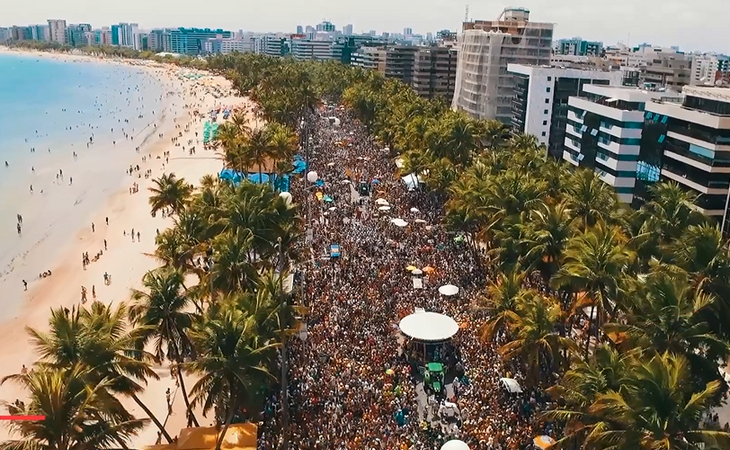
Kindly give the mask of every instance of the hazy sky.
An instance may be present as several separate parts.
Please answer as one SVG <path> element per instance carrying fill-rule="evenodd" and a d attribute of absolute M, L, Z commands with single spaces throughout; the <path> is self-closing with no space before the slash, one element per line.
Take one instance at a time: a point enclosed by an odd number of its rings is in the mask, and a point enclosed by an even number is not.
<path fill-rule="evenodd" d="M 505 5 L 519 5 L 531 9 L 531 20 L 556 23 L 555 37 L 577 36 L 610 44 L 620 41 L 635 44 L 645 42 L 663 46 L 678 45 L 684 50 L 698 50 L 730 52 L 730 0 L 522 0 L 511 0 L 480 2 L 469 0 L 220 0 L 208 1 L 174 0 L 34 0 L 28 3 L 15 0 L 0 0 L 0 26 L 44 23 L 47 18 L 62 18 L 71 23 L 90 23 L 95 27 L 121 22 L 138 22 L 143 30 L 155 27 L 191 26 L 256 31 L 295 31 L 297 25 L 313 25 L 325 19 L 334 23 L 338 29 L 347 24 L 353 24 L 355 32 L 372 30 L 398 32 L 409 26 L 416 34 L 445 29 L 457 30 L 464 18 L 466 4 L 470 6 L 470 17 L 474 19 L 496 19 Z"/>

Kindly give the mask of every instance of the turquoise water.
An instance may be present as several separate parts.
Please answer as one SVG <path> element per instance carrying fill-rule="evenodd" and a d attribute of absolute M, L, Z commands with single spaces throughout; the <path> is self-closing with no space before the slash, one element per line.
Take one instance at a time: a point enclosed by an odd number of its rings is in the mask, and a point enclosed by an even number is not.
<path fill-rule="evenodd" d="M 21 280 L 32 280 L 61 254 L 63 249 L 72 243 L 77 232 L 108 204 L 110 196 L 125 189 L 126 168 L 141 157 L 137 150 L 145 151 L 145 143 L 159 142 L 157 135 L 169 126 L 168 119 L 180 113 L 173 86 L 162 81 L 151 70 L 118 64 L 54 59 L 30 55 L 0 54 L 0 297 L 5 307 L 17 307 L 22 290 Z M 23 214 L 22 234 L 16 232 L 16 214 Z M 12 305 L 5 301 L 9 293 L 13 298 Z"/>
<path fill-rule="evenodd" d="M 120 140 L 124 139 L 123 129 L 130 134 L 140 131 L 150 120 L 156 105 L 154 99 L 160 99 L 162 92 L 152 75 L 142 73 L 138 68 L 107 64 L 70 62 L 34 56 L 0 54 L 0 158 L 13 166 L 13 161 L 21 161 L 30 154 L 30 149 L 60 151 L 79 146 L 73 150 L 81 151 L 90 137 L 107 142 L 114 139 Z"/>

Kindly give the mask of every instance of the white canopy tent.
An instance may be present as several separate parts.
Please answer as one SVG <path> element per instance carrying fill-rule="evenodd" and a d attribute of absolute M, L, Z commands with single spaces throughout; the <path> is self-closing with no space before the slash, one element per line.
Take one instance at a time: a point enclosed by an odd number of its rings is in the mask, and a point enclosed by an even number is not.
<path fill-rule="evenodd" d="M 458 294 L 459 292 L 459 288 L 454 285 L 448 284 L 442 286 L 438 288 L 439 293 L 445 296 L 453 296 Z"/>
<path fill-rule="evenodd" d="M 416 269 L 412 271 L 411 270 L 411 274 L 415 276 L 418 276 L 423 274 L 423 271 L 420 269 Z"/>
<path fill-rule="evenodd" d="M 402 176 L 402 180 L 406 185 L 408 189 L 414 189 L 418 187 L 418 184 L 423 183 L 423 179 L 419 176 L 418 176 L 414 173 L 411 174 L 403 177 Z"/>
<path fill-rule="evenodd" d="M 470 450 L 469 445 L 464 442 L 460 440 L 451 440 L 443 444 L 440 450 Z"/>
<path fill-rule="evenodd" d="M 402 333 L 416 340 L 428 342 L 435 342 L 448 340 L 458 332 L 459 328 L 458 324 L 451 317 L 441 314 L 433 312 L 416 312 L 405 317 L 400 321 L 399 326 Z"/>
<path fill-rule="evenodd" d="M 381 206 L 389 206 L 389 202 L 386 199 L 382 198 L 378 198 L 375 202 L 376 205 Z"/>
<path fill-rule="evenodd" d="M 512 378 L 500 378 L 499 382 L 502 387 L 509 393 L 523 393 L 522 388 L 516 380 Z"/>
<path fill-rule="evenodd" d="M 391 222 L 398 227 L 406 227 L 408 224 L 408 222 L 402 219 L 398 218 L 393 218 L 395 219 L 391 219 Z"/>

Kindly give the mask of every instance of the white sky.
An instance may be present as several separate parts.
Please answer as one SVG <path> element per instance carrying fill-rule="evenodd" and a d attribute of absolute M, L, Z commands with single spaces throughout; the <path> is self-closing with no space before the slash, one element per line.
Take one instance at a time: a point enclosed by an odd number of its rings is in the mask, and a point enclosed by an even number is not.
<path fill-rule="evenodd" d="M 505 6 L 523 6 L 531 9 L 531 20 L 556 23 L 556 38 L 577 36 L 610 44 L 620 41 L 631 44 L 646 42 L 663 46 L 678 45 L 684 50 L 716 51 L 730 53 L 730 0 L 508 0 L 481 2 L 470 0 L 216 0 L 212 1 L 170 0 L 34 0 L 30 3 L 16 0 L 0 0 L 0 26 L 44 23 L 49 18 L 64 18 L 70 23 L 91 23 L 94 28 L 120 22 L 136 22 L 143 28 L 189 26 L 255 31 L 295 31 L 297 25 L 313 25 L 327 18 L 339 28 L 352 23 L 356 33 L 370 30 L 400 32 L 407 26 L 422 34 L 443 29 L 458 30 L 464 18 L 466 4 L 470 2 L 470 17 L 474 19 L 496 19 Z"/>

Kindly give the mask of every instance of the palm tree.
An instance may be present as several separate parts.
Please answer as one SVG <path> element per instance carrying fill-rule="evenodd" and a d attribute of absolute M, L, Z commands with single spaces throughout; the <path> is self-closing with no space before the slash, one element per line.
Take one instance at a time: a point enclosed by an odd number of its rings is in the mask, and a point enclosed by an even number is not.
<path fill-rule="evenodd" d="M 500 275 L 496 282 L 491 282 L 487 288 L 485 306 L 489 313 L 490 317 L 481 331 L 481 339 L 485 341 L 490 341 L 494 339 L 499 332 L 508 329 L 509 325 L 519 320 L 518 315 L 517 308 L 526 297 L 534 295 L 534 292 L 524 290 L 522 286 L 525 276 L 524 272 L 514 270 L 508 273 Z"/>
<path fill-rule="evenodd" d="M 676 182 L 663 182 L 653 185 L 650 189 L 651 200 L 642 209 L 646 222 L 644 231 L 654 233 L 660 238 L 660 242 L 667 244 L 678 238 L 690 225 L 699 225 L 705 222 L 706 218 L 693 207 L 697 196 L 683 189 Z"/>
<path fill-rule="evenodd" d="M 539 269 L 544 279 L 547 283 L 560 267 L 565 247 L 575 232 L 570 219 L 570 210 L 565 202 L 554 206 L 545 204 L 530 213 L 530 221 L 527 225 L 525 244 L 529 249 L 525 256 L 529 269 Z"/>
<path fill-rule="evenodd" d="M 566 187 L 568 194 L 568 203 L 581 229 L 586 230 L 600 221 L 610 222 L 612 210 L 614 211 L 618 202 L 616 195 L 612 187 L 601 180 L 595 172 L 583 169 L 580 169 L 573 172 Z"/>
<path fill-rule="evenodd" d="M 191 391 L 196 405 L 202 405 L 204 415 L 216 407 L 216 422 L 223 427 L 216 444 L 216 450 L 220 450 L 225 435 L 236 414 L 240 414 L 244 411 L 256 411 L 262 400 L 262 389 L 273 377 L 266 368 L 273 362 L 276 344 L 262 344 L 252 327 L 255 322 L 250 316 L 234 307 L 226 306 L 214 309 L 215 315 L 208 314 L 201 323 L 191 331 L 191 336 L 199 352 L 198 358 L 185 364 L 185 370 L 202 375 Z"/>
<path fill-rule="evenodd" d="M 517 306 L 517 316 L 509 325 L 513 339 L 498 350 L 506 358 L 520 358 L 531 380 L 536 383 L 545 378 L 544 374 L 552 374 L 554 368 L 559 368 L 563 364 L 562 350 L 573 348 L 574 344 L 570 339 L 563 337 L 556 331 L 557 327 L 562 321 L 562 311 L 559 304 L 551 299 L 543 297 L 538 293 L 534 291 L 521 299 Z"/>
<path fill-rule="evenodd" d="M 195 355 L 194 348 L 187 333 L 194 321 L 195 315 L 187 312 L 191 302 L 188 296 L 184 293 L 183 277 L 180 272 L 168 269 L 159 269 L 147 273 L 143 278 L 143 284 L 147 291 L 132 289 L 132 296 L 133 302 L 128 311 L 129 320 L 133 324 L 139 326 L 143 330 L 137 345 L 143 348 L 148 342 L 153 342 L 155 358 L 161 363 L 166 358 L 179 366 L 187 358 Z M 185 387 L 184 378 L 180 370 L 176 370 L 187 412 L 195 426 L 199 426 L 191 407 Z"/>
<path fill-rule="evenodd" d="M 623 302 L 626 312 L 620 323 L 605 324 L 605 332 L 623 333 L 633 340 L 634 346 L 640 348 L 651 348 L 660 353 L 668 352 L 685 357 L 691 365 L 696 378 L 704 382 L 718 379 L 717 361 L 726 361 L 730 353 L 730 343 L 714 333 L 706 318 L 713 316 L 716 298 L 694 288 L 686 275 L 668 273 L 663 271 L 656 271 L 635 282 Z"/>
<path fill-rule="evenodd" d="M 174 213 L 181 212 L 188 201 L 193 190 L 192 186 L 186 182 L 184 178 L 178 179 L 174 173 L 160 175 L 158 179 L 153 180 L 154 187 L 147 188 L 152 193 L 149 198 L 149 203 L 151 207 L 151 212 L 154 216 L 158 211 L 169 208 Z"/>
<path fill-rule="evenodd" d="M 619 388 L 599 395 L 588 410 L 600 419 L 584 442 L 585 448 L 620 448 L 682 450 L 717 449 L 730 448 L 730 434 L 725 432 L 700 429 L 701 419 L 709 410 L 711 400 L 720 393 L 722 382 L 718 380 L 707 383 L 701 390 L 693 391 L 692 374 L 688 361 L 682 356 L 665 353 L 633 365 L 628 383 Z"/>
<path fill-rule="evenodd" d="M 625 239 L 617 228 L 608 228 L 602 224 L 587 232 L 579 235 L 570 240 L 565 251 L 563 264 L 559 271 L 553 276 L 551 283 L 553 287 L 559 289 L 564 288 L 574 293 L 584 292 L 583 298 L 589 303 L 574 305 L 574 309 L 591 306 L 591 318 L 595 317 L 596 338 L 604 316 L 615 316 L 615 310 L 614 303 L 619 291 L 619 280 L 626 270 L 631 260 L 631 254 L 625 249 Z M 589 333 L 586 337 L 586 355 L 590 344 Z"/>
<path fill-rule="evenodd" d="M 94 384 L 89 384 L 89 380 L 94 379 L 93 369 L 81 366 L 67 368 L 37 367 L 24 374 L 12 375 L 3 379 L 2 383 L 10 381 L 20 384 L 28 393 L 28 399 L 23 407 L 6 403 L 11 413 L 18 415 L 40 415 L 46 418 L 40 421 L 13 421 L 8 423 L 12 432 L 19 434 L 22 438 L 18 440 L 10 440 L 0 443 L 1 450 L 92 450 L 108 448 L 115 446 L 126 447 L 126 443 L 144 427 L 146 421 L 133 418 L 124 408 L 119 401 L 110 393 L 112 381 L 106 378 L 100 379 Z"/>
<path fill-rule="evenodd" d="M 141 329 L 127 330 L 126 318 L 127 310 L 123 302 L 114 310 L 100 302 L 94 302 L 89 310 L 83 307 L 75 308 L 68 314 L 62 307 L 51 311 L 48 333 L 38 331 L 30 327 L 26 328 L 32 343 L 41 357 L 40 364 L 55 369 L 66 369 L 76 366 L 91 368 L 89 383 L 94 384 L 103 379 L 108 379 L 112 393 L 129 396 L 144 411 L 160 430 L 169 443 L 172 439 L 160 422 L 138 396 L 144 389 L 140 382 L 147 385 L 147 378 L 160 379 L 150 366 L 152 357 L 144 351 L 136 348 Z"/>
<path fill-rule="evenodd" d="M 218 291 L 229 294 L 239 291 L 245 291 L 251 289 L 259 278 L 258 265 L 258 256 L 253 248 L 254 236 L 250 229 L 240 228 L 236 230 L 229 230 L 218 236 L 212 241 L 213 252 L 215 256 L 215 263 L 210 274 L 211 278 L 208 283 L 212 283 L 212 290 Z"/>

